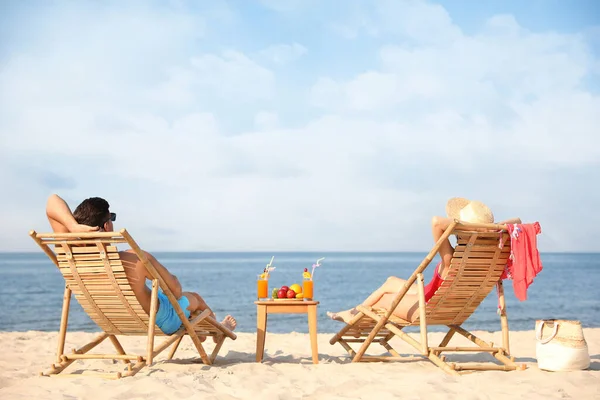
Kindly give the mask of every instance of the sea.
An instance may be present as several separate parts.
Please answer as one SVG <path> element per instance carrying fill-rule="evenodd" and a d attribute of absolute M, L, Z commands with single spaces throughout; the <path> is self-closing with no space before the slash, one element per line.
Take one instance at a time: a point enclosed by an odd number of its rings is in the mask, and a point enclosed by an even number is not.
<path fill-rule="evenodd" d="M 277 268 L 271 273 L 269 293 L 273 288 L 302 282 L 304 267 L 311 271 L 316 260 L 324 257 L 314 274 L 314 298 L 320 302 L 318 309 L 318 332 L 323 333 L 335 333 L 344 325 L 328 318 L 325 312 L 349 309 L 359 304 L 390 275 L 407 279 L 426 255 L 420 252 L 384 253 L 338 252 L 168 252 L 154 254 L 157 259 L 179 278 L 185 291 L 194 291 L 200 294 L 220 318 L 230 313 L 237 319 L 239 332 L 256 332 L 256 278 L 274 256 L 273 265 Z M 528 289 L 526 301 L 520 301 L 514 296 L 511 280 L 504 281 L 510 330 L 533 330 L 537 319 L 560 319 L 579 320 L 584 327 L 600 327 L 600 254 L 568 253 L 542 253 L 543 269 Z M 0 253 L 0 331 L 57 331 L 59 327 L 64 286 L 62 276 L 46 255 L 41 253 Z M 496 291 L 492 292 L 463 326 L 470 330 L 500 331 Z M 269 315 L 268 331 L 276 333 L 295 332 L 308 333 L 307 318 L 305 314 L 285 315 Z M 100 330 L 88 317 L 76 301 L 72 301 L 68 330 L 94 332 Z M 426 281 L 431 278 L 435 260 L 425 272 Z M 432 326 L 431 331 L 441 330 Z"/>

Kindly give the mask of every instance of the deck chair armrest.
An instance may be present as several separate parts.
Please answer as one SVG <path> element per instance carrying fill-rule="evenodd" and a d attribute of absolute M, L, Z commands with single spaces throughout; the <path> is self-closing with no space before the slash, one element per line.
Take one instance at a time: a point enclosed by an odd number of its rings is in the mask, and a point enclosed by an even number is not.
<path fill-rule="evenodd" d="M 230 330 L 222 324 L 215 319 L 214 317 L 210 316 L 205 320 L 208 322 L 227 336 L 232 339 L 235 339 L 237 336 L 234 332 Z"/>

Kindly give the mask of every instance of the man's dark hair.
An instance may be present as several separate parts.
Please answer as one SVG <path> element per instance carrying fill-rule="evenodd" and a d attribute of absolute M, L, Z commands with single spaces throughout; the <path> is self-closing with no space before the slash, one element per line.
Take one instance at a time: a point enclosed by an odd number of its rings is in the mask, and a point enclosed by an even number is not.
<path fill-rule="evenodd" d="M 78 205 L 73 214 L 77 222 L 77 223 L 92 226 L 102 227 L 108 220 L 110 216 L 109 211 L 109 203 L 104 199 L 97 197 L 93 197 L 85 200 L 80 204 Z"/>

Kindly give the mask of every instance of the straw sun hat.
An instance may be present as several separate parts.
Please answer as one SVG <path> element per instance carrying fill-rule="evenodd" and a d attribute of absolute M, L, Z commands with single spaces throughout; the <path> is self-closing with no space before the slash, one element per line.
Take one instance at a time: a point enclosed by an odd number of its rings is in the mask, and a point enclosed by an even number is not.
<path fill-rule="evenodd" d="M 477 223 L 494 223 L 494 217 L 491 209 L 482 202 L 458 197 L 449 199 L 446 205 L 446 213 L 449 218 L 456 219 L 466 222 Z"/>

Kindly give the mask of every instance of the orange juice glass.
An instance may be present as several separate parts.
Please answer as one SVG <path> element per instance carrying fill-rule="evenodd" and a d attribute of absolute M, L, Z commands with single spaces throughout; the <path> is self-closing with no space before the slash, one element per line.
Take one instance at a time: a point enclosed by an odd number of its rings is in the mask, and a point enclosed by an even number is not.
<path fill-rule="evenodd" d="M 308 300 L 312 300 L 313 298 L 313 282 L 311 279 L 305 278 L 303 282 L 303 295 L 304 299 Z"/>
<path fill-rule="evenodd" d="M 259 275 L 258 274 L 257 283 L 257 296 L 259 300 L 269 299 L 268 298 L 268 279 L 264 278 Z"/>

